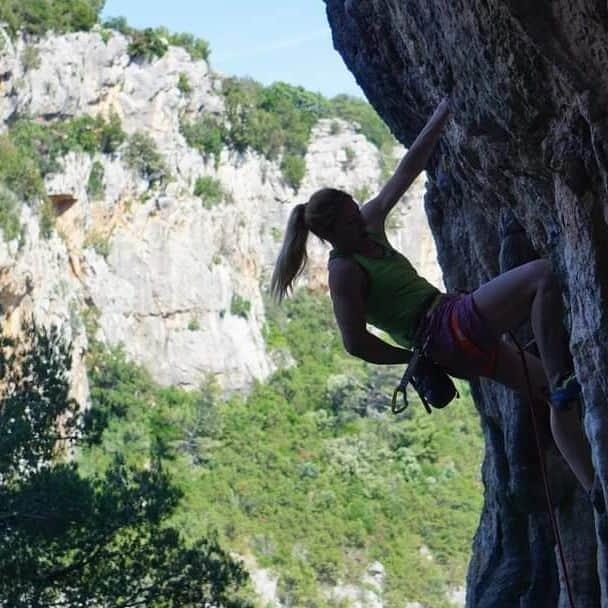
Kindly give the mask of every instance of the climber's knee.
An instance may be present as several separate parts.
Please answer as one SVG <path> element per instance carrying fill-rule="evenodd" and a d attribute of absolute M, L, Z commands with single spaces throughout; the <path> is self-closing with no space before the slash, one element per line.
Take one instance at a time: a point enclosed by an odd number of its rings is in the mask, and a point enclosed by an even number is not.
<path fill-rule="evenodd" d="M 545 259 L 540 259 L 533 262 L 531 262 L 537 266 L 534 270 L 536 281 L 536 289 L 542 291 L 550 291 L 559 289 L 559 283 L 549 260 Z"/>

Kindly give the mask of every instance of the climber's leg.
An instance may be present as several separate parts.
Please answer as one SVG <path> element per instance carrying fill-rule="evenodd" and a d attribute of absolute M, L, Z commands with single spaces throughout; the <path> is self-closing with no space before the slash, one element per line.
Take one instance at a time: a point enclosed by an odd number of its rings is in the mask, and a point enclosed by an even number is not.
<path fill-rule="evenodd" d="M 568 351 L 566 335 L 562 322 L 562 306 L 560 290 L 549 261 L 542 259 L 529 262 L 506 272 L 486 283 L 473 292 L 474 301 L 480 313 L 486 320 L 490 329 L 499 335 L 509 330 L 513 330 L 530 317 L 533 331 L 540 352 L 540 356 L 552 390 L 558 387 L 561 381 L 571 373 L 572 366 Z"/>
<path fill-rule="evenodd" d="M 552 434 L 558 449 L 583 487 L 587 491 L 592 487 L 594 472 L 591 457 L 590 448 L 579 419 L 578 407 L 573 407 L 567 410 L 560 410 L 550 407 L 550 422 Z M 520 353 L 513 345 L 501 341 L 498 351 L 496 368 L 493 377 L 497 381 L 519 392 L 524 398 L 528 398 L 528 389 Z M 533 399 L 536 406 L 542 402 L 544 406 L 549 407 L 547 399 L 548 381 L 542 364 L 539 358 L 527 352 L 525 354 L 532 390 Z"/>

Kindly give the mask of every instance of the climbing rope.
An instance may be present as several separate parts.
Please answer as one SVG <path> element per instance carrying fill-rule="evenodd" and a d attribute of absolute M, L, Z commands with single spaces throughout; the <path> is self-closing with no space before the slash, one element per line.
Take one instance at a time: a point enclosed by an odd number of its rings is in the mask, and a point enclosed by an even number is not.
<path fill-rule="evenodd" d="M 549 511 L 555 537 L 557 543 L 563 572 L 571 608 L 575 608 L 575 605 L 562 544 L 558 526 L 555 517 L 550 489 L 547 478 L 543 454 L 540 442 L 536 418 L 534 410 L 532 390 L 528 367 L 525 357 L 524 351 L 515 337 L 512 332 L 508 332 L 510 336 L 517 348 L 521 357 L 528 390 L 528 396 L 532 417 L 534 432 L 545 489 Z"/>

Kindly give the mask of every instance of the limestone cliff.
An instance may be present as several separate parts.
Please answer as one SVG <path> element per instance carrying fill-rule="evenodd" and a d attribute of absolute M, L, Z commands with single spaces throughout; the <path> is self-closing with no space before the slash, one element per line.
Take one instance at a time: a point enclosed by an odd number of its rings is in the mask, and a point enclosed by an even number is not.
<path fill-rule="evenodd" d="M 224 148 L 217 164 L 189 146 L 180 131 L 180 116 L 221 115 L 223 111 L 222 80 L 205 61 L 194 61 L 184 49 L 172 46 L 163 58 L 151 61 L 135 60 L 128 55 L 128 39 L 118 33 L 98 32 L 50 36 L 38 41 L 10 39 L 0 29 L 0 130 L 6 130 L 18 116 L 27 116 L 44 125 L 82 115 L 118 115 L 127 134 L 144 131 L 157 143 L 172 179 L 162 187 L 154 187 L 125 164 L 123 151 L 93 156 L 72 152 L 60 159 L 60 169 L 46 177 L 46 191 L 55 198 L 56 226 L 49 240 L 41 236 L 35 211 L 24 204 L 21 213 L 25 231 L 23 239 L 0 243 L 0 302 L 5 324 L 17 330 L 21 316 L 33 313 L 41 322 L 61 324 L 76 346 L 74 375 L 76 394 L 86 400 L 86 376 L 80 355 L 86 350 L 85 311 L 95 311 L 99 338 L 110 344 L 123 343 L 128 355 L 145 366 L 159 383 L 196 387 L 207 374 L 214 374 L 225 389 L 245 388 L 254 378 L 263 379 L 277 366 L 263 343 L 264 296 L 289 212 L 296 202 L 304 201 L 316 188 L 329 185 L 353 191 L 376 191 L 380 174 L 380 152 L 348 122 L 323 120 L 314 127 L 306 158 L 306 175 L 297 193 L 283 181 L 278 161 L 270 161 L 253 152 L 238 153 Z M 390 236 L 429 280 L 441 285 L 433 242 L 421 208 L 421 181 L 391 218 Z M 196 179 L 203 175 L 218 180 L 226 194 L 224 203 L 206 209 L 193 193 Z M 326 289 L 326 249 L 315 239 L 310 239 L 311 266 L 304 278 L 311 286 Z M 95 161 L 103 168 L 103 194 L 91 197 L 86 186 Z M 188 94 L 179 83 L 184 76 L 190 84 Z M 234 297 L 248 309 L 235 310 Z M 393 162 L 405 151 L 398 145 Z"/>
<path fill-rule="evenodd" d="M 500 220 L 507 211 L 514 215 L 536 255 L 551 259 L 563 289 L 570 346 L 576 372 L 583 386 L 583 422 L 604 487 L 608 479 L 608 379 L 606 263 L 608 204 L 607 117 L 608 13 L 605 4 L 582 1 L 532 2 L 466 0 L 462 1 L 325 0 L 336 46 L 371 102 L 403 144 L 408 146 L 442 96 L 451 92 L 456 113 L 428 169 L 429 181 L 424 204 L 438 247 L 439 260 L 448 289 L 475 287 L 499 274 Z M 473 546 L 468 579 L 467 606 L 478 608 L 569 606 L 547 512 L 543 509 L 542 481 L 530 454 L 534 452 L 526 403 L 493 383 L 484 381 L 473 386 L 487 444 L 483 469 L 485 504 Z M 592 510 L 583 492 L 554 449 L 546 449 L 555 462 L 550 474 L 576 607 L 608 606 L 606 546 L 597 549 Z"/>

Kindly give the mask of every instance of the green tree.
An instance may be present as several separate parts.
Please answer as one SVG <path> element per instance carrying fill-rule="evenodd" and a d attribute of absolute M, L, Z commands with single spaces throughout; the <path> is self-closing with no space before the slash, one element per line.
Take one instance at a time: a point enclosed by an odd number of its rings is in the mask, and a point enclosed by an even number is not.
<path fill-rule="evenodd" d="M 185 120 L 180 121 L 180 131 L 186 140 L 188 145 L 198 150 L 203 156 L 207 157 L 211 155 L 214 157 L 216 166 L 218 165 L 221 152 L 224 145 L 225 133 L 225 129 L 214 116 L 204 115 L 190 123 Z"/>
<path fill-rule="evenodd" d="M 44 196 L 44 184 L 35 161 L 27 152 L 13 143 L 12 138 L 0 134 L 0 182 L 17 195 L 19 199 L 29 201 Z"/>
<path fill-rule="evenodd" d="M 168 171 L 163 158 L 154 139 L 148 134 L 141 131 L 136 131 L 129 139 L 124 157 L 127 164 L 130 168 L 135 170 L 145 179 L 151 182 L 161 182 L 168 177 Z"/>
<path fill-rule="evenodd" d="M 97 401 L 83 418 L 75 401 L 69 397 L 68 371 L 71 364 L 71 346 L 63 341 L 56 327 L 46 330 L 31 322 L 23 325 L 23 336 L 18 342 L 0 335 L 0 373 L 2 380 L 0 423 L 3 432 L 0 438 L 0 537 L 0 594 L 4 605 L 16 608 L 84 607 L 95 606 L 128 608 L 138 606 L 163 606 L 186 607 L 215 605 L 236 608 L 247 605 L 233 593 L 247 579 L 243 568 L 219 546 L 216 535 L 186 543 L 181 533 L 164 523 L 180 503 L 181 491 L 171 485 L 159 453 L 151 453 L 147 469 L 135 469 L 116 453 L 104 473 L 83 477 L 76 459 L 66 463 L 64 456 L 69 448 L 78 446 L 82 449 L 100 439 L 103 429 Z"/>
<path fill-rule="evenodd" d="M 200 176 L 195 180 L 194 191 L 194 195 L 201 198 L 203 204 L 206 209 L 209 209 L 223 201 L 225 197 L 225 193 L 219 180 L 213 178 L 209 176 Z"/>
<path fill-rule="evenodd" d="M 20 217 L 18 212 L 19 206 L 19 202 L 15 194 L 4 186 L 0 184 L 0 227 L 5 241 L 9 241 L 19 236 L 21 229 Z"/>
<path fill-rule="evenodd" d="M 142 31 L 134 31 L 132 35 L 132 40 L 128 47 L 128 53 L 131 58 L 140 59 L 151 61 L 155 58 L 160 58 L 164 56 L 168 49 L 168 43 L 158 32 L 151 28 L 148 28 Z"/>
<path fill-rule="evenodd" d="M 95 161 L 92 166 L 87 185 L 87 193 L 92 200 L 97 200 L 101 199 L 104 193 L 104 186 L 103 182 L 105 173 L 104 168 L 101 162 Z"/>
<path fill-rule="evenodd" d="M 209 44 L 206 40 L 198 38 L 189 33 L 173 33 L 164 27 L 159 27 L 154 30 L 157 35 L 167 40 L 170 45 L 182 47 L 189 53 L 192 59 L 197 60 L 201 59 L 207 61 L 210 53 Z"/>
<path fill-rule="evenodd" d="M 332 113 L 338 117 L 348 121 L 357 123 L 359 132 L 380 149 L 388 143 L 394 144 L 394 139 L 389 129 L 376 112 L 372 106 L 363 100 L 346 95 L 338 95 L 331 100 Z"/>
<path fill-rule="evenodd" d="M 0 5 L 0 21 L 7 23 L 9 30 L 14 37 L 20 29 L 31 36 L 41 36 L 51 30 L 59 33 L 90 30 L 96 23 L 104 4 L 104 0 L 1 0 Z"/>
<path fill-rule="evenodd" d="M 126 36 L 130 36 L 135 30 L 129 26 L 126 18 L 122 16 L 117 17 L 111 17 L 107 19 L 103 22 L 103 27 L 115 30 Z"/>
<path fill-rule="evenodd" d="M 305 159 L 303 157 L 291 154 L 286 154 L 283 158 L 280 167 L 285 182 L 295 190 L 298 190 L 305 175 L 306 169 Z"/>

